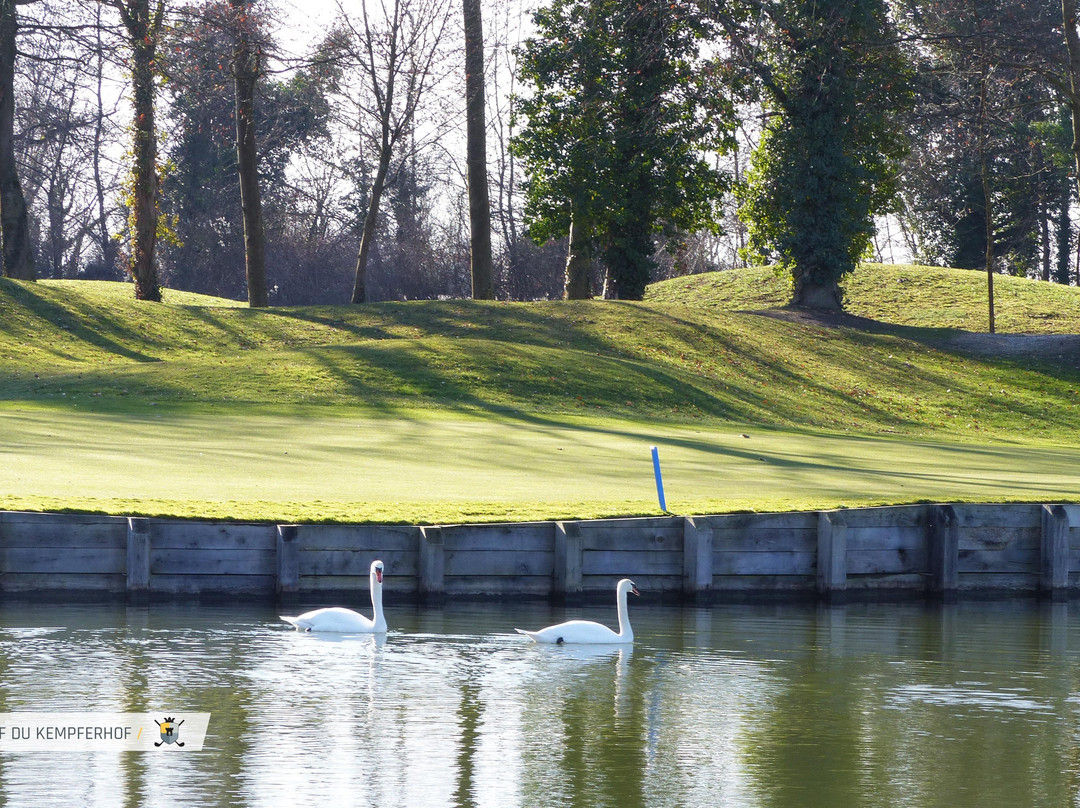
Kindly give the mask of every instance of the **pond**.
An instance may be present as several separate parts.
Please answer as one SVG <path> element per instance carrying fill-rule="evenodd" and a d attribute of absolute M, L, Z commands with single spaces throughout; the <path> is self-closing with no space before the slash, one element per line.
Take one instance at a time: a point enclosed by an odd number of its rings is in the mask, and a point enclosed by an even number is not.
<path fill-rule="evenodd" d="M 134 752 L 29 752 L 0 754 L 0 805 L 191 806 L 669 806 L 808 808 L 815 806 L 999 806 L 1080 804 L 1080 605 L 1011 601 L 954 605 L 720 606 L 702 610 L 634 602 L 630 608 L 637 640 L 632 648 L 536 646 L 514 632 L 585 614 L 614 624 L 613 605 L 565 609 L 545 604 L 452 603 L 438 609 L 387 605 L 391 631 L 385 638 L 298 634 L 265 607 L 0 606 L 0 712 L 41 711 L 210 712 L 209 728 L 202 751 Z"/>

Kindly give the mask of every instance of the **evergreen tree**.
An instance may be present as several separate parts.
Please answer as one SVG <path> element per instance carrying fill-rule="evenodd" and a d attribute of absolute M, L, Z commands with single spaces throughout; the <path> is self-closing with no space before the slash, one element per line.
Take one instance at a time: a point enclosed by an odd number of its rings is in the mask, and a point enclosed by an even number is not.
<path fill-rule="evenodd" d="M 566 297 L 588 297 L 587 266 L 597 252 L 606 266 L 605 296 L 640 300 L 651 277 L 656 233 L 667 230 L 713 228 L 717 219 L 715 207 L 726 186 L 726 177 L 707 164 L 703 153 L 728 149 L 734 116 L 727 92 L 716 91 L 716 74 L 699 55 L 702 42 L 711 32 L 695 3 L 652 0 L 629 4 L 616 0 L 558 0 L 535 15 L 537 36 L 527 41 L 521 53 L 521 75 L 532 91 L 518 99 L 516 112 L 525 121 L 513 144 L 515 153 L 524 159 L 527 176 L 525 213 L 529 235 L 538 242 L 570 235 Z"/>
<path fill-rule="evenodd" d="M 748 225 L 751 259 L 774 260 L 794 278 L 792 305 L 837 310 L 843 308 L 839 282 L 868 251 L 874 231 L 873 215 L 885 211 L 894 190 L 897 168 L 905 145 L 892 115 L 906 99 L 905 63 L 894 44 L 884 0 L 835 0 L 829 3 L 807 3 L 800 0 L 784 0 L 774 3 L 748 3 L 758 11 L 751 19 L 768 21 L 767 36 L 758 49 L 749 47 L 756 29 L 724 14 L 719 16 L 737 48 L 765 90 L 766 121 L 745 185 L 740 188 L 741 214 Z"/>

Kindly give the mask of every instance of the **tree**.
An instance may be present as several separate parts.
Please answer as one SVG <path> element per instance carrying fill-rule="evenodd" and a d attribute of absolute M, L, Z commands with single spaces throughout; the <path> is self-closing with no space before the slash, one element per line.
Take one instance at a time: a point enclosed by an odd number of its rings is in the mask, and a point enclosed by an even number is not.
<path fill-rule="evenodd" d="M 161 0 L 151 9 L 150 0 L 113 0 L 112 4 L 118 10 L 127 33 L 130 51 L 133 100 L 133 150 L 131 180 L 132 237 L 130 270 L 134 280 L 136 300 L 161 301 L 161 292 L 158 280 L 155 254 L 159 225 L 158 196 L 157 134 L 155 128 L 155 101 L 157 66 L 157 49 L 164 19 L 165 3 Z"/>
<path fill-rule="evenodd" d="M 361 28 L 349 23 L 349 37 L 339 45 L 350 54 L 370 93 L 370 103 L 362 106 L 362 112 L 373 124 L 371 133 L 377 156 L 376 168 L 368 197 L 356 267 L 351 302 L 361 303 L 367 300 L 366 278 L 369 258 L 376 239 L 381 205 L 393 156 L 411 132 L 414 118 L 420 101 L 437 79 L 435 66 L 449 17 L 449 8 L 445 0 L 390 0 L 390 4 L 382 8 L 381 18 L 372 19 L 366 4 L 361 4 Z"/>
<path fill-rule="evenodd" d="M 247 237 L 260 228 L 247 225 L 241 176 L 247 174 L 248 189 L 258 187 L 259 209 L 267 265 L 261 284 L 268 289 L 276 267 L 280 271 L 283 257 L 293 250 L 282 240 L 303 237 L 290 232 L 288 208 L 294 201 L 288 170 L 295 156 L 314 144 L 328 139 L 329 106 L 325 83 L 313 65 L 296 70 L 288 79 L 274 80 L 259 68 L 248 91 L 261 100 L 247 113 L 241 108 L 241 130 L 237 126 L 235 58 L 238 20 L 228 3 L 213 0 L 193 7 L 169 29 L 161 63 L 166 74 L 167 110 L 171 132 L 167 158 L 171 167 L 162 184 L 163 212 L 170 217 L 177 239 L 163 249 L 163 268 L 172 287 L 236 298 L 249 298 L 259 284 L 247 276 Z M 257 166 L 250 158 L 242 171 L 236 133 L 258 131 Z M 261 33 L 260 20 L 254 8 L 248 8 L 249 41 L 263 54 L 275 44 Z M 254 236 L 251 246 L 255 250 L 260 239 Z"/>
<path fill-rule="evenodd" d="M 866 253 L 874 232 L 874 215 L 884 211 L 892 195 L 904 143 L 893 118 L 906 96 L 904 61 L 895 46 L 884 0 L 839 0 L 826 4 L 784 0 L 774 3 L 752 3 L 769 24 L 769 36 L 757 51 L 752 27 L 726 14 L 719 15 L 736 49 L 764 88 L 767 117 L 745 184 L 740 188 L 741 214 L 748 225 L 749 249 L 756 260 L 776 258 L 779 266 L 793 276 L 792 306 L 842 311 L 840 281 Z"/>
<path fill-rule="evenodd" d="M 235 22 L 235 48 L 233 62 L 235 97 L 236 150 L 244 228 L 245 259 L 248 299 L 250 307 L 264 307 L 269 305 L 265 261 L 265 236 L 258 170 L 258 152 L 256 141 L 255 92 L 261 70 L 260 59 L 260 47 L 250 0 L 230 0 Z"/>
<path fill-rule="evenodd" d="M 989 332 L 995 330 L 994 275 L 1001 270 L 1050 278 L 1051 217 L 1068 222 L 1067 177 L 1062 169 L 1059 103 L 1054 86 L 1059 68 L 1046 55 L 1060 50 L 1056 14 L 1049 6 L 1016 0 L 914 0 L 903 7 L 902 23 L 912 40 L 921 42 L 915 111 L 919 136 L 906 166 L 905 217 L 922 259 L 986 271 Z"/>
<path fill-rule="evenodd" d="M 494 299 L 491 235 L 491 218 L 487 175 L 483 31 L 480 0 L 463 0 L 466 85 L 467 180 L 469 197 L 470 247 L 470 269 L 473 299 Z"/>
<path fill-rule="evenodd" d="M 525 121 L 515 136 L 513 149 L 525 162 L 526 219 L 530 236 L 539 243 L 569 235 L 565 296 L 572 298 L 588 296 L 587 270 L 594 255 L 600 254 L 606 267 L 605 297 L 640 299 L 652 273 L 656 234 L 715 226 L 717 202 L 726 186 L 726 177 L 702 159 L 706 151 L 724 151 L 730 147 L 733 109 L 713 83 L 718 75 L 699 53 L 711 29 L 694 3 L 653 0 L 628 5 L 617 0 L 558 0 L 535 14 L 536 36 L 526 42 L 521 54 L 521 75 L 532 91 L 518 98 L 517 115 Z"/>
<path fill-rule="evenodd" d="M 26 202 L 19 179 L 14 150 L 14 122 L 15 116 L 14 85 L 17 29 L 16 0 L 0 0 L 0 239 L 2 252 L 3 276 L 27 280 L 36 278 Z"/>

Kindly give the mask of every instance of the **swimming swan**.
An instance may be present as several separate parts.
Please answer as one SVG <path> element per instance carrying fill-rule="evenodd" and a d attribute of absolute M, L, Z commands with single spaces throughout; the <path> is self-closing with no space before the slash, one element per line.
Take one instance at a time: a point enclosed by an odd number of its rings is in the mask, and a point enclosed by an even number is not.
<path fill-rule="evenodd" d="M 281 619 L 295 626 L 297 630 L 308 631 L 351 633 L 384 633 L 388 630 L 382 607 L 383 561 L 377 560 L 372 562 L 370 569 L 370 590 L 373 609 L 373 620 L 347 608 L 339 607 L 323 608 L 307 612 L 297 617 L 281 616 Z"/>
<path fill-rule="evenodd" d="M 515 630 L 529 637 L 535 642 L 542 643 L 562 644 L 566 643 L 601 644 L 632 643 L 634 639 L 627 612 L 627 593 L 639 594 L 634 583 L 629 579 L 621 579 L 617 585 L 617 598 L 619 633 L 614 632 L 608 627 L 592 621 L 572 620 L 536 631 Z"/>

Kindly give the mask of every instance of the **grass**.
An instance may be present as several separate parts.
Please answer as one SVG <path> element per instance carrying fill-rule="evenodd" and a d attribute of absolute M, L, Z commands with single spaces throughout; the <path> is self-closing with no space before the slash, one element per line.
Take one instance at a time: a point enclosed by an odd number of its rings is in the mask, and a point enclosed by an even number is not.
<path fill-rule="evenodd" d="M 0 507 L 288 521 L 432 522 L 564 518 L 657 513 L 648 446 L 660 445 L 670 509 L 680 513 L 815 508 L 937 500 L 1074 500 L 1080 484 L 1080 358 L 1053 356 L 1021 360 L 967 355 L 951 347 L 957 328 L 976 328 L 986 279 L 976 273 L 913 267 L 868 266 L 847 284 L 849 311 L 878 321 L 874 328 L 833 327 L 752 313 L 784 303 L 784 285 L 767 269 L 682 278 L 653 286 L 645 303 L 557 302 L 518 304 L 458 301 L 250 310 L 225 301 L 167 291 L 164 305 L 137 303 L 122 283 L 0 281 Z M 999 277 L 999 329 L 1080 334 L 1080 290 Z"/>

